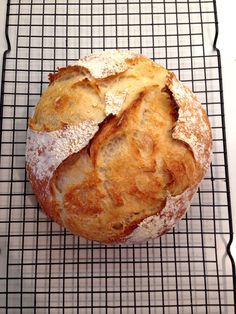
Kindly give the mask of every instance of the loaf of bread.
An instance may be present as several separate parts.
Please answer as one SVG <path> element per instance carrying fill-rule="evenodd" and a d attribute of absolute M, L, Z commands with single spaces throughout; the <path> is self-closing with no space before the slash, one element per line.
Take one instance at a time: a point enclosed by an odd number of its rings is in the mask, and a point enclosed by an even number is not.
<path fill-rule="evenodd" d="M 29 178 L 40 205 L 49 217 L 75 234 L 88 239 L 104 243 L 139 243 L 163 235 L 184 215 L 210 163 L 212 142 L 210 126 L 204 109 L 193 93 L 176 78 L 174 74 L 144 56 L 127 51 L 107 51 L 93 54 L 82 58 L 76 64 L 59 69 L 56 73 L 49 75 L 49 85 L 42 95 L 29 122 L 26 151 L 26 166 Z"/>

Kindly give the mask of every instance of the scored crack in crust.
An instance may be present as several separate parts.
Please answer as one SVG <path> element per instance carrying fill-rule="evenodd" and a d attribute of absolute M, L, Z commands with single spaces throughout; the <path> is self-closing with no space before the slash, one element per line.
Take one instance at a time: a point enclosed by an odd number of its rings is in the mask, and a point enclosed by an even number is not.
<path fill-rule="evenodd" d="M 172 134 L 173 138 L 180 140 L 188 144 L 193 152 L 195 158 L 201 165 L 203 169 L 207 170 L 210 163 L 211 157 L 211 145 L 207 144 L 211 142 L 211 135 L 209 122 L 205 112 L 201 104 L 197 99 L 195 95 L 175 77 L 172 72 L 168 77 L 167 82 L 167 86 L 171 92 L 173 97 L 176 102 L 178 106 L 178 119 L 175 126 L 174 130 Z"/>
<path fill-rule="evenodd" d="M 95 54 L 84 58 L 75 65 L 59 69 L 57 73 L 49 75 L 50 85 L 43 94 L 29 123 L 26 153 L 26 163 L 29 179 L 41 206 L 48 216 L 75 234 L 104 243 L 132 243 L 141 242 L 166 233 L 185 213 L 195 192 L 209 165 L 211 153 L 211 133 L 209 123 L 204 109 L 190 90 L 177 80 L 174 74 L 143 56 L 127 52 L 111 51 Z"/>

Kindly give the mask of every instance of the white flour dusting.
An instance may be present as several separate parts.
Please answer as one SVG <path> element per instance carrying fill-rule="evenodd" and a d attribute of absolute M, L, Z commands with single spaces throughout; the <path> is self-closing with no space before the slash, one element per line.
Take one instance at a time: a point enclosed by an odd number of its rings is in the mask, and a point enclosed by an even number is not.
<path fill-rule="evenodd" d="M 74 153 L 78 152 L 88 144 L 90 140 L 95 134 L 98 130 L 98 125 L 92 121 L 87 120 L 76 126 L 69 126 L 63 129 L 49 132 L 38 132 L 28 128 L 27 134 L 26 157 L 26 161 L 28 165 L 32 170 L 36 178 L 41 181 L 45 179 L 49 181 L 53 174 L 53 173 L 60 164 L 64 160 L 70 155 Z"/>
<path fill-rule="evenodd" d="M 203 110 L 201 103 L 197 100 L 194 94 L 186 87 L 172 75 L 168 83 L 167 83 L 170 90 L 171 91 L 176 102 L 179 107 L 178 115 L 178 119 L 176 125 L 172 134 L 173 138 L 181 140 L 188 144 L 191 148 L 193 152 L 195 158 L 200 164 L 202 168 L 206 171 L 209 166 L 211 159 L 211 139 L 211 134 L 210 129 L 207 123 L 204 119 L 202 110 Z"/>
<path fill-rule="evenodd" d="M 123 72 L 128 69 L 128 65 L 125 60 L 133 58 L 135 54 L 129 51 L 109 50 L 95 53 L 84 57 L 79 60 L 76 64 L 84 67 L 88 69 L 88 70 L 94 78 L 99 79 L 105 78 L 112 75 Z"/>
<path fill-rule="evenodd" d="M 181 195 L 175 196 L 171 196 L 167 197 L 166 205 L 158 215 L 154 215 L 147 218 L 142 221 L 138 226 L 126 239 L 125 243 L 129 244 L 130 243 L 139 243 L 144 242 L 157 237 L 161 235 L 166 231 L 174 227 L 176 223 L 186 212 L 190 205 L 190 202 L 197 189 L 196 187 L 192 188 L 187 188 Z M 181 211 L 181 216 L 179 215 Z"/>
<path fill-rule="evenodd" d="M 127 91 L 119 92 L 120 93 L 111 92 L 107 91 L 105 95 L 105 113 L 108 117 L 109 114 L 113 114 L 114 115 L 118 114 L 125 100 L 127 93 Z"/>

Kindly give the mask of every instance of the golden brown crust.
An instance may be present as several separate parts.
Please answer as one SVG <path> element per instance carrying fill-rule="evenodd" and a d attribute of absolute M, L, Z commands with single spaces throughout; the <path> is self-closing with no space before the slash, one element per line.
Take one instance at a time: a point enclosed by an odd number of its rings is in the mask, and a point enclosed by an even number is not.
<path fill-rule="evenodd" d="M 175 222 L 186 212 L 187 204 L 193 193 L 189 193 L 187 199 L 183 198 L 181 204 L 181 196 L 186 190 L 195 188 L 201 180 L 209 163 L 211 144 L 210 128 L 206 114 L 193 95 L 178 83 L 177 79 L 165 69 L 146 58 L 136 56 L 132 59 L 127 59 L 127 70 L 105 78 L 94 78 L 86 69 L 76 66 L 60 69 L 58 73 L 50 76 L 50 87 L 43 95 L 29 126 L 36 131 L 57 130 L 64 124 L 75 126 L 89 118 L 99 126 L 99 130 L 92 138 L 85 148 L 63 159 L 49 180 L 38 180 L 29 163 L 27 168 L 34 191 L 47 215 L 74 233 L 89 239 L 107 243 L 125 241 L 145 219 L 161 216 L 169 198 L 177 196 L 178 210 L 175 214 Z M 195 115 L 200 127 L 198 131 L 193 124 L 192 129 L 197 143 L 203 148 L 203 154 L 196 154 L 196 144 L 191 145 L 191 129 L 184 128 L 188 123 L 188 119 L 182 114 L 188 112 Z M 112 105 L 119 106 L 118 114 L 106 116 L 106 96 L 109 91 L 117 102 Z M 165 222 L 159 235 L 165 233 L 172 225 Z M 182 100 L 178 96 L 178 87 L 184 92 Z M 174 217 L 172 212 L 172 216 L 165 218 L 170 221 Z M 125 92 L 125 97 L 119 98 L 122 92 Z M 76 104 L 70 105 L 72 99 Z"/>
<path fill-rule="evenodd" d="M 63 226 L 63 223 L 61 217 L 61 208 L 58 202 L 54 199 L 49 199 L 49 195 L 50 191 L 49 190 L 48 181 L 46 180 L 38 181 L 33 172 L 32 168 L 27 165 L 26 170 L 27 168 L 28 177 L 31 183 L 32 188 L 34 192 L 41 207 L 48 216 L 49 217 L 59 224 Z"/>
<path fill-rule="evenodd" d="M 81 66 L 76 65 L 70 66 L 70 65 L 66 67 L 58 67 L 56 73 L 49 73 L 48 77 L 49 81 L 49 85 L 50 85 L 57 80 L 62 78 L 65 79 L 67 78 L 69 74 L 73 74 L 75 75 L 81 73 L 89 73 L 89 71 L 85 68 Z"/>

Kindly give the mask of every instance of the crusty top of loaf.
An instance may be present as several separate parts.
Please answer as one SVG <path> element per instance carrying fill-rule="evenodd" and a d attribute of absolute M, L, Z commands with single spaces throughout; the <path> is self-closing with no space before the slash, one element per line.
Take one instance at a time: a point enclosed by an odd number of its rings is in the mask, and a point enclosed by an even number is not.
<path fill-rule="evenodd" d="M 27 168 L 32 185 L 41 205 L 50 217 L 67 227 L 74 233 L 82 235 L 87 238 L 104 242 L 123 241 L 147 217 L 158 216 L 167 205 L 172 203 L 172 198 L 179 202 L 179 195 L 190 195 L 201 180 L 210 162 L 211 146 L 211 134 L 208 120 L 205 112 L 195 96 L 167 70 L 143 56 L 117 52 L 113 55 L 109 53 L 85 58 L 75 65 L 59 69 L 57 73 L 50 75 L 50 85 L 43 94 L 29 123 L 27 150 Z"/>
<path fill-rule="evenodd" d="M 133 55 L 130 53 L 121 53 L 121 58 L 116 58 L 122 65 L 118 66 L 115 62 L 110 62 L 111 54 L 108 50 L 101 59 L 101 53 L 94 54 L 92 60 L 97 60 L 98 64 L 104 62 L 104 68 L 101 77 L 97 78 L 91 74 L 95 72 L 89 62 L 89 58 L 82 59 L 78 64 L 64 68 L 60 68 L 57 73 L 49 75 L 50 85 L 43 93 L 36 107 L 35 112 L 28 125 L 35 131 L 52 131 L 60 129 L 69 125 L 77 125 L 86 120 L 92 120 L 99 125 L 111 112 L 116 114 L 124 109 L 145 86 L 149 86 L 161 80 L 161 76 L 165 77 L 167 72 L 163 67 L 140 55 Z M 86 64 L 89 68 L 84 68 Z M 153 70 L 158 68 L 158 71 Z M 117 50 L 115 55 L 118 54 Z"/>

